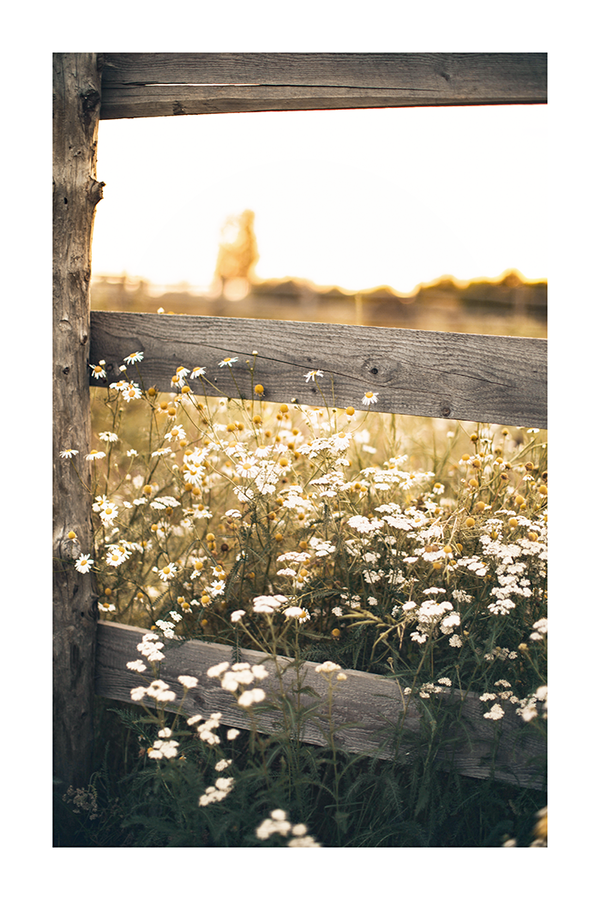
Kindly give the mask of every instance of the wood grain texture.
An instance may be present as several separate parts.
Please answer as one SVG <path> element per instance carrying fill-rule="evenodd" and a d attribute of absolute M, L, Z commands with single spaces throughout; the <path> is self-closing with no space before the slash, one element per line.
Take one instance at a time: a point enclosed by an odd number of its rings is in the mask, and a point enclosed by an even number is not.
<path fill-rule="evenodd" d="M 442 764 L 474 778 L 488 778 L 493 773 L 498 780 L 531 788 L 544 789 L 545 742 L 515 714 L 513 707 L 506 703 L 501 726 L 483 718 L 484 707 L 476 694 L 458 694 L 445 689 L 442 700 L 444 707 L 455 706 L 447 720 L 454 723 L 443 736 L 453 744 L 438 756 Z M 334 694 L 332 718 L 338 731 L 336 739 L 338 746 L 348 751 L 409 763 L 418 752 L 422 710 L 416 701 L 408 702 L 397 680 L 345 669 L 347 680 L 340 683 Z M 238 706 L 231 694 L 221 688 L 218 679 L 207 677 L 206 672 L 212 666 L 225 661 L 233 662 L 232 647 L 204 641 L 165 641 L 165 659 L 161 664 L 160 677 L 176 692 L 178 700 L 172 708 L 177 708 L 184 692 L 177 680 L 179 675 L 192 675 L 199 679 L 198 685 L 187 693 L 182 709 L 189 716 L 199 714 L 205 717 L 220 711 L 224 725 L 248 729 L 247 711 Z M 142 658 L 136 648 L 146 630 L 102 621 L 98 627 L 96 674 L 96 694 L 111 699 L 131 702 L 130 689 L 149 683 L 139 674 L 126 669 L 127 662 Z M 278 681 L 274 663 L 259 652 L 241 650 L 242 661 L 252 664 L 264 663 L 271 675 L 259 684 L 268 693 L 277 694 L 281 683 L 286 690 L 295 682 L 295 672 L 289 668 Z M 308 662 L 303 665 L 303 684 L 313 689 L 320 698 L 326 698 L 327 684 L 323 676 L 315 671 L 317 664 Z M 271 734 L 281 723 L 277 715 L 271 711 L 259 715 L 259 730 Z M 301 736 L 305 742 L 323 746 L 326 742 L 318 726 L 312 724 Z M 278 665 L 282 672 L 290 661 L 278 657 Z"/>
<path fill-rule="evenodd" d="M 91 433 L 88 378 L 89 290 L 91 267 L 91 237 L 95 206 L 101 196 L 101 186 L 96 180 L 96 142 L 100 93 L 100 73 L 96 54 L 53 54 L 53 470 L 53 561 L 54 775 L 67 785 L 82 786 L 88 784 L 91 762 L 96 603 L 91 574 L 78 574 L 72 564 L 79 554 L 93 550 L 90 501 L 90 464 L 84 460 L 90 448 Z M 60 450 L 77 449 L 76 467 L 60 456 Z M 76 533 L 77 540 L 68 540 L 70 530 Z"/>
<path fill-rule="evenodd" d="M 374 411 L 508 425 L 547 428 L 547 341 L 540 339 L 507 337 L 302 322 L 92 311 L 91 320 L 90 361 L 106 360 L 109 383 L 119 380 L 124 357 L 134 351 L 143 350 L 143 386 L 169 392 L 176 367 L 206 366 L 206 379 L 189 382 L 196 395 L 252 398 L 255 383 L 265 386 L 264 400 L 320 406 L 360 409 L 367 389 L 379 394 Z M 322 370 L 324 377 L 305 381 L 309 370 Z M 231 368 L 218 366 L 225 357 L 238 358 Z"/>
<path fill-rule="evenodd" d="M 547 53 L 264 53 L 128 54 L 108 53 L 104 54 L 101 118 L 141 117 L 278 110 L 543 103 L 547 103 Z"/>

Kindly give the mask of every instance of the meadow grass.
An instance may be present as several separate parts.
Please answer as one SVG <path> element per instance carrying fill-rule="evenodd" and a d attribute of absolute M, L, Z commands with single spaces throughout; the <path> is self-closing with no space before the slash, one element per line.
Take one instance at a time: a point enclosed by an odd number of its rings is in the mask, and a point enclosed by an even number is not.
<path fill-rule="evenodd" d="M 265 402 L 257 370 L 252 400 L 231 400 L 206 396 L 207 371 L 177 369 L 171 395 L 143 387 L 143 354 L 133 354 L 124 361 L 121 381 L 92 388 L 94 547 L 82 547 L 74 566 L 95 576 L 101 618 L 148 629 L 130 668 L 140 673 L 139 708 L 98 702 L 100 730 L 99 746 L 106 747 L 87 797 L 63 794 L 55 839 L 159 846 L 425 846 L 544 845 L 542 794 L 444 771 L 437 762 L 441 729 L 423 727 L 423 752 L 410 767 L 341 752 L 331 718 L 331 692 L 343 689 L 344 668 L 400 678 L 406 693 L 429 705 L 433 723 L 441 713 L 435 697 L 446 687 L 480 694 L 482 718 L 500 721 L 511 703 L 528 727 L 545 731 L 547 700 L 547 441 L 545 432 L 486 424 L 422 419 L 376 413 L 376 392 L 356 397 L 356 408 L 310 407 Z M 248 713 L 248 730 L 234 736 L 216 719 L 184 721 L 166 710 L 175 693 L 159 676 L 164 641 L 189 638 L 216 641 L 233 650 L 259 649 L 269 660 L 290 656 L 298 674 L 298 695 L 293 699 L 281 683 L 278 698 L 266 696 L 261 669 L 227 658 L 214 676 Z M 286 710 L 285 728 L 267 736 L 258 733 L 252 710 L 270 701 Z M 324 680 L 324 699 L 300 694 L 304 662 L 316 662 Z M 326 744 L 318 749 L 300 741 L 304 720 L 312 715 L 325 723 Z M 77 466 L 76 448 L 68 448 L 63 464 Z M 235 383 L 236 359 L 221 362 Z M 315 370 L 303 376 L 320 386 L 323 374 Z"/>

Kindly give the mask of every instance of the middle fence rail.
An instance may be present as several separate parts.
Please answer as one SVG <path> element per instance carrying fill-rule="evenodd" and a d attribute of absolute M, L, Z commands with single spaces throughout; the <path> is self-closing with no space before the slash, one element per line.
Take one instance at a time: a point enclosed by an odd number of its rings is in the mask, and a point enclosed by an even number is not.
<path fill-rule="evenodd" d="M 172 379 L 178 366 L 206 368 L 206 379 L 195 382 L 194 393 L 252 400 L 257 382 L 264 387 L 261 399 L 334 408 L 359 407 L 365 391 L 377 393 L 376 412 L 547 428 L 547 341 L 540 339 L 317 323 L 103 311 L 91 311 L 90 363 L 104 359 L 108 382 L 119 381 L 119 370 L 125 356 L 136 351 L 144 352 L 144 385 L 164 392 L 173 391 Z M 322 378 L 306 379 L 310 370 L 322 372 Z M 218 367 L 225 357 L 232 360 L 232 366 Z M 90 375 L 90 385 L 101 384 Z"/>

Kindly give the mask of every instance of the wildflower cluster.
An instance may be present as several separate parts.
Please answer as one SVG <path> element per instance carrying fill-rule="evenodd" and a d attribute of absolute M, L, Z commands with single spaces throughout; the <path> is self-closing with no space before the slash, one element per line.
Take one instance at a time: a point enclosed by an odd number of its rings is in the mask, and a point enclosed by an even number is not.
<path fill-rule="evenodd" d="M 238 706 L 247 707 L 265 701 L 266 695 L 262 688 L 249 688 L 255 680 L 261 681 L 267 678 L 269 674 L 267 670 L 262 664 L 254 665 L 242 662 L 231 665 L 226 661 L 210 668 L 207 672 L 208 677 L 219 678 L 223 689 L 236 695 Z"/>
<path fill-rule="evenodd" d="M 288 821 L 287 814 L 284 810 L 278 809 L 274 809 L 270 814 L 256 829 L 256 834 L 257 838 L 264 841 L 268 840 L 274 835 L 280 835 L 286 838 L 290 838 L 286 845 L 289 847 L 318 847 L 322 846 L 309 835 L 306 825 L 302 824 L 293 825 Z"/>
<path fill-rule="evenodd" d="M 176 369 L 170 395 L 144 388 L 141 371 L 144 354 L 134 352 L 125 358 L 120 380 L 95 390 L 94 423 L 101 445 L 93 454 L 94 548 L 84 548 L 74 565 L 81 574 L 94 573 L 99 589 L 101 612 L 111 619 L 151 627 L 164 638 L 205 636 L 264 650 L 266 634 L 282 654 L 314 648 L 317 639 L 331 658 L 344 666 L 384 673 L 391 657 L 396 671 L 416 671 L 424 657 L 435 660 L 437 677 L 460 669 L 461 684 L 484 693 L 504 676 L 522 701 L 542 684 L 546 647 L 547 484 L 545 439 L 536 431 L 475 425 L 470 433 L 460 426 L 435 438 L 446 450 L 430 459 L 396 426 L 400 418 L 372 412 L 378 392 L 362 387 L 355 405 L 344 410 L 267 403 L 257 377 L 251 400 L 209 399 L 201 389 L 211 376 L 201 362 Z M 239 358 L 229 357 L 219 364 L 234 380 Z M 319 386 L 326 373 L 316 368 L 303 377 Z M 62 452 L 66 464 L 77 466 L 76 447 Z M 135 381 L 125 377 L 129 366 L 136 367 Z"/>
<path fill-rule="evenodd" d="M 204 806 L 224 800 L 229 794 L 234 787 L 235 781 L 233 777 L 221 777 L 216 779 L 215 784 L 207 787 L 199 799 L 199 805 Z"/>
<path fill-rule="evenodd" d="M 62 798 L 64 802 L 69 804 L 76 815 L 87 814 L 90 820 L 98 819 L 99 813 L 97 792 L 93 789 L 75 788 L 70 785 Z"/>
<path fill-rule="evenodd" d="M 170 728 L 161 728 L 158 733 L 158 739 L 148 751 L 148 757 L 156 759 L 166 759 L 176 757 L 178 753 L 179 741 L 171 740 L 172 732 Z"/>
<path fill-rule="evenodd" d="M 147 706 L 148 700 L 153 701 L 156 712 L 154 719 L 158 726 L 157 738 L 146 750 L 148 758 L 159 761 L 178 759 L 185 762 L 185 757 L 181 752 L 180 745 L 172 728 L 165 724 L 166 707 L 175 705 L 177 694 L 168 684 L 157 676 L 147 686 L 132 688 L 130 694 L 133 701 Z M 195 727 L 197 738 L 208 746 L 215 747 L 222 743 L 217 731 L 221 724 L 222 713 L 216 711 L 207 718 L 200 715 L 194 715 L 186 720 L 188 726 Z M 144 634 L 137 648 L 141 655 L 150 665 L 155 677 L 160 671 L 160 665 L 165 657 L 162 651 L 164 644 L 155 632 Z M 216 778 L 214 785 L 207 786 L 199 798 L 198 805 L 202 807 L 219 802 L 227 797 L 235 785 L 235 777 L 221 776 Z M 233 672 L 237 673 L 241 683 L 247 683 L 255 677 L 261 678 L 267 675 L 262 666 L 254 666 L 250 679 L 242 674 L 246 666 L 233 666 Z M 184 690 L 183 697 L 198 684 L 198 677 L 189 675 L 180 675 L 177 680 Z M 140 659 L 127 662 L 127 668 L 131 671 L 142 673 L 149 667 Z M 221 773 L 231 765 L 234 760 L 221 757 L 213 767 L 216 772 Z M 234 740 L 240 733 L 233 728 L 227 730 L 227 740 Z M 206 674 L 212 677 L 221 672 L 222 666 L 216 666 Z M 232 687 L 231 677 L 226 688 L 235 691 L 238 686 Z"/>
<path fill-rule="evenodd" d="M 138 780 L 127 829 L 152 821 L 139 843 L 168 840 L 169 844 L 307 846 L 336 845 L 394 845 L 412 841 L 424 821 L 441 823 L 442 805 L 408 811 L 411 796 L 425 797 L 453 705 L 445 702 L 448 694 L 470 692 L 468 704 L 499 737 L 510 714 L 544 735 L 547 715 L 547 449 L 545 435 L 531 429 L 416 420 L 376 412 L 381 393 L 376 384 L 358 383 L 352 406 L 339 409 L 270 402 L 253 353 L 249 399 L 215 398 L 211 376 L 235 388 L 242 357 L 225 357 L 213 373 L 201 358 L 175 369 L 168 394 L 144 385 L 144 353 L 135 350 L 126 357 L 115 381 L 109 381 L 104 360 L 91 365 L 94 442 L 88 455 L 74 444 L 60 452 L 60 465 L 91 471 L 92 546 L 80 546 L 75 531 L 67 531 L 78 574 L 93 579 L 101 617 L 146 629 L 126 670 L 135 675 L 130 697 L 143 708 L 137 727 L 140 752 L 134 759 Z M 385 767 L 383 756 L 374 767 L 345 753 L 337 715 L 337 696 L 353 668 L 393 677 L 398 686 L 400 729 L 413 704 L 424 707 L 420 737 L 431 742 L 422 769 Z M 161 670 L 170 641 L 188 638 L 218 641 L 231 649 L 205 674 L 229 696 L 221 698 L 223 711 L 191 715 L 198 678 L 184 673 L 170 683 Z M 297 377 L 326 403 L 328 372 L 317 368 Z M 95 817 L 94 795 L 70 792 L 64 802 Z M 320 746 L 303 744 L 308 725 L 319 732 Z M 359 834 L 359 797 L 371 810 Z M 545 841 L 543 809 L 532 847 Z M 256 664 L 242 661 L 246 649 L 261 651 Z M 267 733 L 258 728 L 262 715 L 276 723 Z M 134 715 L 127 709 L 122 718 L 129 727 Z M 243 731 L 225 724 L 244 721 Z"/>
<path fill-rule="evenodd" d="M 331 682 L 335 674 L 335 681 L 345 681 L 348 677 L 341 671 L 341 667 L 337 664 L 329 660 L 328 660 L 320 664 L 315 667 L 315 672 L 321 674 L 327 681 Z"/>

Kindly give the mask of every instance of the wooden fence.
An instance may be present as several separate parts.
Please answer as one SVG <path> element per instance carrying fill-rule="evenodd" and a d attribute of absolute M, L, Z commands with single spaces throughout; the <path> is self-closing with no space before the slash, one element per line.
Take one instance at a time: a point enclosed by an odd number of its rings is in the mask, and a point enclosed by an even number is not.
<path fill-rule="evenodd" d="M 264 400 L 323 405 L 323 395 L 331 407 L 357 405 L 366 389 L 378 391 L 377 411 L 545 428 L 547 423 L 546 383 L 547 379 L 546 341 L 541 339 L 298 322 L 95 311 L 91 313 L 91 360 L 105 359 L 108 378 L 118 379 L 118 369 L 127 353 L 144 351 L 144 379 L 164 392 L 172 389 L 172 376 L 177 366 L 207 366 L 213 373 L 224 356 L 238 357 L 234 383 L 229 369 L 211 378 L 211 385 L 202 384 L 210 396 L 231 396 L 232 391 L 251 399 L 252 383 L 246 360 L 255 362 L 255 381 L 265 386 Z M 324 371 L 318 388 L 302 378 L 312 368 Z"/>
<path fill-rule="evenodd" d="M 488 778 L 492 772 L 497 780 L 522 787 L 540 789 L 545 787 L 545 741 L 525 729 L 513 705 L 502 701 L 504 716 L 501 724 L 483 718 L 484 707 L 477 693 L 443 689 L 437 697 L 423 701 L 405 695 L 401 684 L 396 679 L 345 669 L 346 680 L 333 695 L 332 722 L 340 730 L 336 737 L 337 746 L 347 751 L 409 764 L 419 751 L 419 736 L 422 725 L 422 704 L 440 701 L 444 712 L 436 726 L 437 759 L 443 769 L 447 767 L 474 778 Z M 240 728 L 248 728 L 248 717 L 231 694 L 221 688 L 219 679 L 210 678 L 205 674 L 210 667 L 231 659 L 232 647 L 198 640 L 182 641 L 166 641 L 165 659 L 161 666 L 161 678 L 170 684 L 178 699 L 167 708 L 180 709 L 190 716 L 199 714 L 206 718 L 218 711 L 223 724 Z M 140 676 L 126 668 L 127 662 L 140 657 L 137 647 L 146 629 L 103 622 L 98 625 L 96 673 L 96 692 L 102 696 L 131 703 L 130 690 L 140 686 Z M 261 686 L 277 695 L 279 687 L 273 662 L 257 651 L 243 650 L 240 657 L 251 665 L 263 663 L 270 673 Z M 302 669 L 302 684 L 323 698 L 328 690 L 322 676 L 315 672 L 316 663 L 305 662 Z M 315 723 L 309 723 L 301 734 L 303 742 L 325 746 L 323 732 Z M 267 733 L 282 722 L 276 713 L 258 714 L 258 730 Z M 179 675 L 195 675 L 199 683 L 183 698 L 183 690 L 177 680 Z M 285 688 L 294 689 L 295 671 L 289 668 L 282 679 Z M 290 660 L 278 656 L 278 668 L 283 672 Z"/>
<path fill-rule="evenodd" d="M 322 369 L 325 400 L 333 406 L 354 405 L 367 388 L 379 391 L 378 411 L 546 428 L 546 344 L 543 340 L 321 324 L 90 311 L 91 238 L 95 206 L 101 198 L 103 185 L 95 179 L 98 118 L 280 110 L 527 103 L 546 103 L 546 54 L 54 54 L 53 163 L 53 377 L 54 593 L 53 597 L 54 673 L 54 775 L 65 784 L 86 785 L 91 771 L 93 693 L 128 701 L 132 675 L 124 668 L 139 638 L 139 629 L 97 622 L 97 598 L 92 575 L 78 575 L 73 568 L 74 549 L 67 532 L 75 530 L 81 546 L 92 546 L 89 467 L 81 482 L 59 453 L 76 443 L 83 461 L 90 446 L 89 361 L 106 360 L 109 380 L 127 353 L 143 349 L 146 378 L 159 389 L 169 390 L 174 366 L 214 365 L 225 356 L 254 357 L 266 399 L 322 405 L 323 397 L 300 377 L 309 369 Z M 454 746 L 454 764 L 467 775 L 486 778 L 490 772 L 510 782 L 540 787 L 539 759 L 545 752 L 543 744 L 524 736 L 515 715 L 506 715 L 501 728 L 484 720 L 477 697 L 448 695 L 447 702 L 459 702 L 465 737 Z M 350 688 L 336 708 L 337 722 L 359 721 L 347 748 L 386 756 L 379 728 L 397 720 L 400 701 L 397 683 L 377 676 L 349 672 Z M 190 694 L 190 711 L 207 713 L 222 709 L 224 722 L 241 725 L 240 711 L 222 699 L 203 676 L 209 665 L 227 658 L 230 648 L 193 641 L 173 646 L 164 671 L 201 676 L 199 690 Z M 214 395 L 228 395 L 231 386 L 226 373 L 214 379 Z M 408 732 L 419 730 L 419 713 L 412 705 L 406 720 Z M 250 396 L 251 385 L 243 370 L 235 374 L 240 390 Z M 316 687 L 318 680 L 307 663 L 307 679 Z"/>

